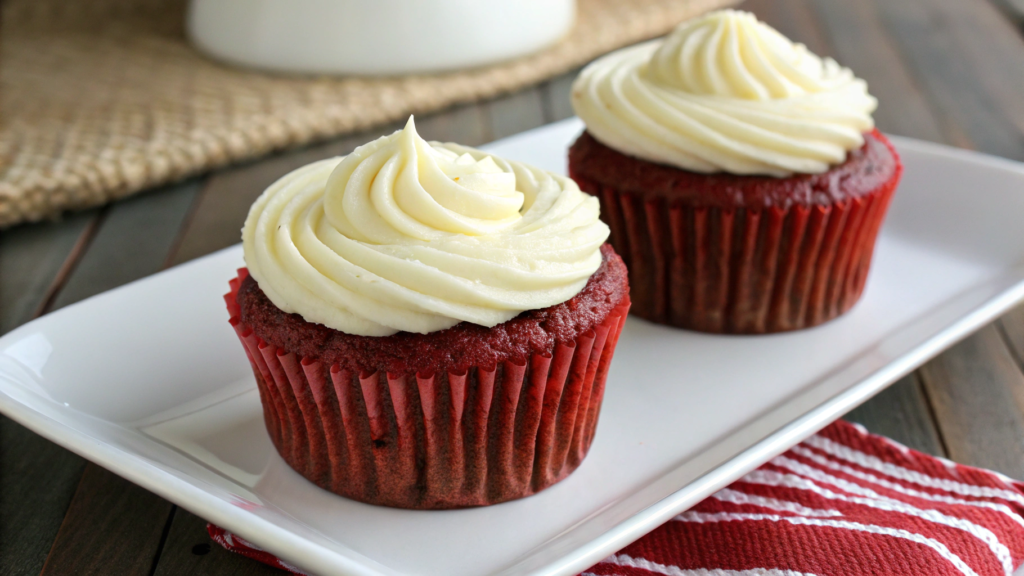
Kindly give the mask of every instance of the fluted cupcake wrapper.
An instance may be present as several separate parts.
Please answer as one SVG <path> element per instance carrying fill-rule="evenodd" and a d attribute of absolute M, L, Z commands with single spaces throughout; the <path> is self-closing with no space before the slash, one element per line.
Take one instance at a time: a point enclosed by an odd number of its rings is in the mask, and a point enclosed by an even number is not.
<path fill-rule="evenodd" d="M 602 186 L 570 170 L 572 176 L 583 190 L 601 199 L 601 217 L 611 228 L 610 242 L 628 266 L 634 314 L 659 323 L 706 332 L 729 333 L 770 333 L 812 327 L 834 318 L 851 308 L 862 294 L 880 228 L 899 177 L 858 198 L 829 205 L 774 207 L 757 210 L 691 206 Z"/>
<path fill-rule="evenodd" d="M 235 295 L 247 271 L 242 269 L 225 297 L 232 324 L 252 364 L 261 397 L 267 429 L 278 452 L 291 467 L 324 489 L 367 503 L 406 508 L 439 509 L 492 504 L 531 495 L 563 479 L 579 466 L 589 449 L 595 433 L 608 368 L 630 305 L 628 298 L 611 312 L 604 322 L 570 342 L 556 342 L 552 354 L 535 354 L 521 364 L 511 361 L 441 374 L 362 374 L 320 363 L 262 341 L 241 321 Z"/>

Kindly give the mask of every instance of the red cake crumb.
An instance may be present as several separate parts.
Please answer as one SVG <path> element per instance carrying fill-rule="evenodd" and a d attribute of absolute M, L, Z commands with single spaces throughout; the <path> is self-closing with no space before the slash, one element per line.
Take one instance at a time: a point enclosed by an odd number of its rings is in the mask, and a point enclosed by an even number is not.
<path fill-rule="evenodd" d="M 337 364 L 342 368 L 368 373 L 380 370 L 393 374 L 460 372 L 467 366 L 493 366 L 508 359 L 520 363 L 535 353 L 551 353 L 555 341 L 572 341 L 601 322 L 629 293 L 626 267 L 609 244 L 601 246 L 602 263 L 581 292 L 566 302 L 540 310 L 527 311 L 506 322 L 491 328 L 464 322 L 445 330 L 426 334 L 400 332 L 384 338 L 352 335 L 304 320 L 300 315 L 283 312 L 270 301 L 250 275 L 243 281 L 237 295 L 242 321 L 266 342 L 296 353 L 301 357 L 317 359 L 329 365 Z"/>
<path fill-rule="evenodd" d="M 793 205 L 831 205 L 872 192 L 890 180 L 898 168 L 897 156 L 889 143 L 876 130 L 865 134 L 865 143 L 860 149 L 850 152 L 845 162 L 821 174 L 799 174 L 784 178 L 736 175 L 724 173 L 701 174 L 628 156 L 610 148 L 584 132 L 571 147 L 569 153 L 571 171 L 582 174 L 599 185 L 609 186 L 621 192 L 632 193 L 645 197 L 662 197 L 682 200 L 690 207 L 751 208 L 778 207 L 786 210 Z"/>

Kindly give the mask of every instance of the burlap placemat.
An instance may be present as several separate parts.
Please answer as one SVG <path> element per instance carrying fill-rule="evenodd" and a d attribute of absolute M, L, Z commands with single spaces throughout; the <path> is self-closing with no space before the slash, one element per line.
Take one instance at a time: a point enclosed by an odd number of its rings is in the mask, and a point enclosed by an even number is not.
<path fill-rule="evenodd" d="M 233 69 L 204 58 L 189 46 L 183 32 L 186 0 L 8 0 L 3 3 L 0 48 L 0 228 L 53 216 L 65 210 L 94 206 L 150 187 L 274 150 L 361 129 L 400 118 L 517 89 L 570 70 L 607 51 L 668 32 L 679 21 L 735 0 L 579 0 L 579 20 L 569 36 L 551 49 L 512 62 L 462 72 L 377 79 L 360 78 L 290 77 Z"/>

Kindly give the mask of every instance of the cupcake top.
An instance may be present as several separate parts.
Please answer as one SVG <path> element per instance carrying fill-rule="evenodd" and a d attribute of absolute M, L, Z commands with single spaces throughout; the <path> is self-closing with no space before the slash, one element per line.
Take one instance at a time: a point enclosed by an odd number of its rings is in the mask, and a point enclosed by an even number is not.
<path fill-rule="evenodd" d="M 609 147 L 635 157 L 700 173 L 758 174 L 785 177 L 796 173 L 819 174 L 844 161 L 848 152 L 864 145 L 863 133 L 872 129 L 876 99 L 868 94 L 866 83 L 830 58 L 820 59 L 803 45 L 792 42 L 750 13 L 725 9 L 681 24 L 669 37 L 610 53 L 587 66 L 573 85 L 572 104 L 594 138 Z"/>
<path fill-rule="evenodd" d="M 242 231 L 245 260 L 250 272 L 271 302 L 285 312 L 300 314 L 306 320 L 353 335 L 383 336 L 402 331 L 424 333 L 442 330 L 464 321 L 490 327 L 506 321 L 524 311 L 540 309 L 567 301 L 581 291 L 602 261 L 600 250 L 610 231 L 599 219 L 598 199 L 584 194 L 572 180 L 516 162 L 507 161 L 458 144 L 426 142 L 417 133 L 411 116 L 405 128 L 355 149 L 349 156 L 316 162 L 289 173 L 270 186 L 252 206 Z"/>

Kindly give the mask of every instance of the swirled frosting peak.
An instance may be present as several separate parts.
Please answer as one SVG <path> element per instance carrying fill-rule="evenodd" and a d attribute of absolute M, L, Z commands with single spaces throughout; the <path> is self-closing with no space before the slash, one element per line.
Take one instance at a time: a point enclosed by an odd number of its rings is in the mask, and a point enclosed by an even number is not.
<path fill-rule="evenodd" d="M 874 128 L 872 114 L 878 103 L 868 92 L 866 83 L 830 58 L 820 59 L 803 45 L 794 43 L 750 13 L 725 9 L 681 24 L 668 38 L 609 53 L 586 67 L 573 86 L 572 106 L 595 138 L 614 149 L 636 157 L 702 173 L 721 172 L 786 176 L 795 173 L 820 173 L 845 160 L 846 153 L 863 145 L 863 133 Z"/>
<path fill-rule="evenodd" d="M 418 135 L 411 117 L 404 129 L 359 147 L 346 157 L 320 161 L 295 170 L 271 185 L 252 206 L 242 232 L 246 264 L 262 290 L 279 309 L 353 335 L 382 336 L 401 331 L 428 333 L 466 321 L 489 327 L 508 320 L 524 311 L 544 308 L 566 301 L 579 292 L 601 263 L 600 247 L 610 232 L 599 219 L 598 199 L 582 193 L 573 180 L 457 145 L 427 142 Z"/>

